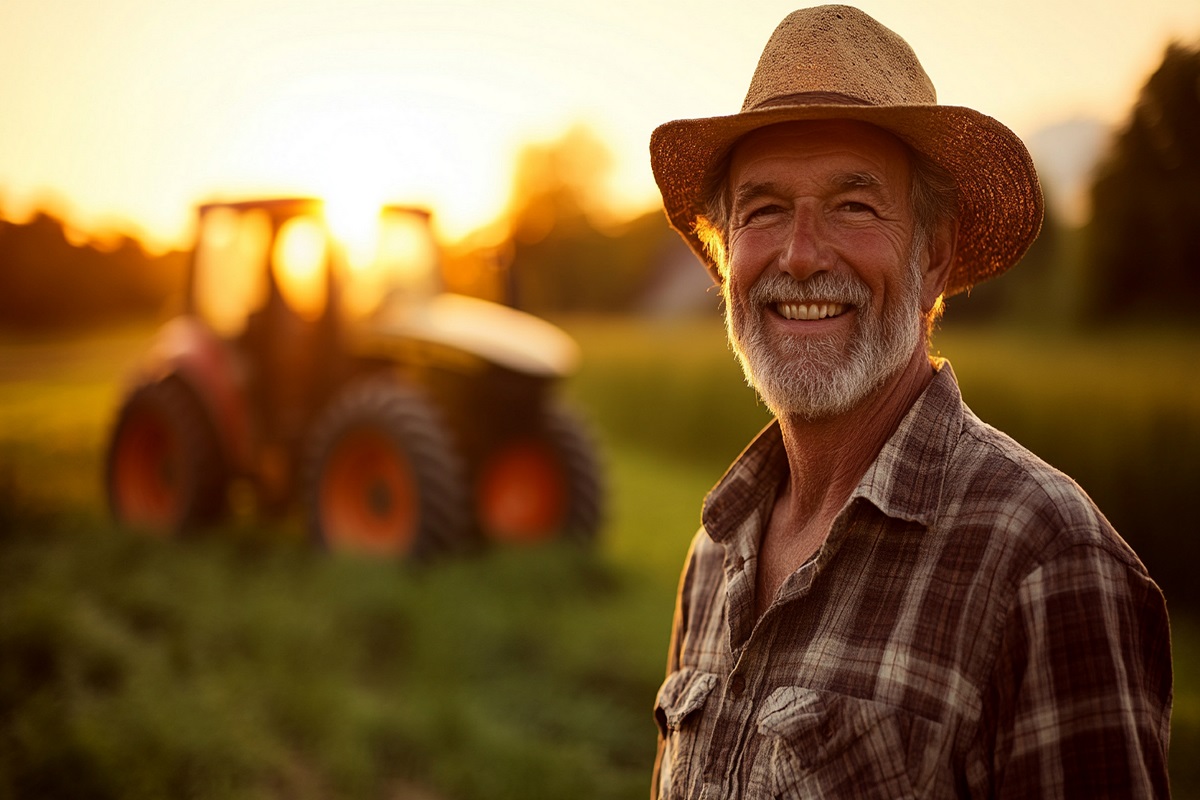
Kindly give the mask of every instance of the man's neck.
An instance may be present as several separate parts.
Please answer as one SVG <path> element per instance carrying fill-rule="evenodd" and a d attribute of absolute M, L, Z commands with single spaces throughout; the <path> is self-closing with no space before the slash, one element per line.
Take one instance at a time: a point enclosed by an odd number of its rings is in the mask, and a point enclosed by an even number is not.
<path fill-rule="evenodd" d="M 809 420 L 793 416 L 781 418 L 780 423 L 790 474 L 785 497 L 781 494 L 774 513 L 783 515 L 786 528 L 796 529 L 816 527 L 827 532 L 834 519 L 886 442 L 931 380 L 933 371 L 923 348 L 916 351 L 906 366 L 847 413 L 829 419 Z"/>
<path fill-rule="evenodd" d="M 789 463 L 789 480 L 778 496 L 760 543 L 755 600 L 757 616 L 765 613 L 784 581 L 824 545 L 836 517 L 874 459 L 930 381 L 934 372 L 923 349 L 918 349 L 905 367 L 854 409 L 835 418 L 814 421 L 795 417 L 780 418 L 780 426 Z"/>

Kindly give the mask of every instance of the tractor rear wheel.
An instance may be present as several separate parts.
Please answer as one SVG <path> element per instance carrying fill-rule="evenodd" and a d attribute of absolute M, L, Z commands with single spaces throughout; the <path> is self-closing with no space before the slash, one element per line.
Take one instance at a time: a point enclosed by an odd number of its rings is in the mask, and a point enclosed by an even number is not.
<path fill-rule="evenodd" d="M 113 516 L 122 523 L 157 534 L 175 534 L 220 517 L 225 508 L 226 473 L 215 433 L 203 408 L 191 390 L 176 378 L 140 385 L 128 396 L 118 415 L 106 455 L 106 493 Z"/>
<path fill-rule="evenodd" d="M 596 449 L 581 420 L 563 406 L 551 406 L 545 413 L 536 431 L 508 439 L 493 448 L 482 464 L 476 484 L 476 506 L 479 526 L 486 539 L 502 542 L 529 543 L 563 537 L 589 542 L 597 535 L 601 522 L 602 490 Z"/>
<path fill-rule="evenodd" d="M 420 557 L 460 546 L 466 539 L 468 520 L 463 466 L 438 414 L 419 391 L 389 378 L 373 378 L 347 388 L 332 404 L 315 428 L 310 444 L 304 495 L 310 532 L 317 542 L 331 550 L 375 555 Z"/>

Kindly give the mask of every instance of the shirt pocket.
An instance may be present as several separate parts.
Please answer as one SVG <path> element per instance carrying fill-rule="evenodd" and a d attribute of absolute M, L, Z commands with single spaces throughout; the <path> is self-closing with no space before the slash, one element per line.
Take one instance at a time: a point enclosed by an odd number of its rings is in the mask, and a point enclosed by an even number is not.
<path fill-rule="evenodd" d="M 685 797 L 691 768 L 702 762 L 700 749 L 697 743 L 700 712 L 718 681 L 718 676 L 686 666 L 667 676 L 656 697 L 655 716 L 663 748 L 659 778 L 659 795 L 662 799 Z"/>
<path fill-rule="evenodd" d="M 751 777 L 751 795 L 778 797 L 879 798 L 922 798 L 929 797 L 942 745 L 942 725 L 898 708 L 869 700 L 799 687 L 781 687 L 770 694 L 760 708 L 757 722 L 758 732 L 765 740 Z"/>

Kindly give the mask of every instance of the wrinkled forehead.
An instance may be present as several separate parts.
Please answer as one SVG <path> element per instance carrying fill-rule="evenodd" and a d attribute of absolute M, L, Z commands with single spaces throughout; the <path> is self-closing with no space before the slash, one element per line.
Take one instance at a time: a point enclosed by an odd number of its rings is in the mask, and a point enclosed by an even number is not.
<path fill-rule="evenodd" d="M 781 123 L 758 129 L 744 136 L 735 143 L 728 156 L 726 179 L 733 183 L 748 170 L 759 172 L 797 167 L 818 171 L 825 167 L 834 170 L 853 168 L 873 174 L 879 181 L 892 185 L 908 185 L 912 166 L 912 154 L 907 145 L 891 133 L 877 126 L 853 120 L 813 120 Z"/>

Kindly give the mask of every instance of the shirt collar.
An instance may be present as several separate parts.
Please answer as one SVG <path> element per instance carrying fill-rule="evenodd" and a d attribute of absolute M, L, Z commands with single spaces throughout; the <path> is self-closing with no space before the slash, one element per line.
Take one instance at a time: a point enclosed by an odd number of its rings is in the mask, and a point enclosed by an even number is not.
<path fill-rule="evenodd" d="M 936 516 L 949 462 L 963 425 L 963 404 L 956 378 L 948 361 L 938 358 L 934 363 L 935 375 L 863 476 L 850 498 L 863 497 L 889 516 L 930 525 Z"/>
<path fill-rule="evenodd" d="M 763 513 L 769 513 L 773 499 L 788 474 L 788 464 L 778 420 L 772 420 L 744 450 L 705 498 L 702 514 L 703 525 L 715 541 L 723 542 L 732 538 L 748 521 L 753 529 L 758 527 L 751 518 Z"/>
<path fill-rule="evenodd" d="M 866 471 L 850 498 L 864 498 L 889 516 L 928 525 L 935 519 L 949 460 L 963 424 L 963 405 L 956 378 L 948 361 L 938 358 L 934 363 L 935 375 Z M 769 513 L 771 502 L 788 473 L 787 458 L 777 420 L 773 420 L 746 448 L 705 499 L 702 518 L 705 528 L 716 542 L 724 542 L 748 527 L 759 529 L 766 520 L 747 526 L 750 517 Z"/>

